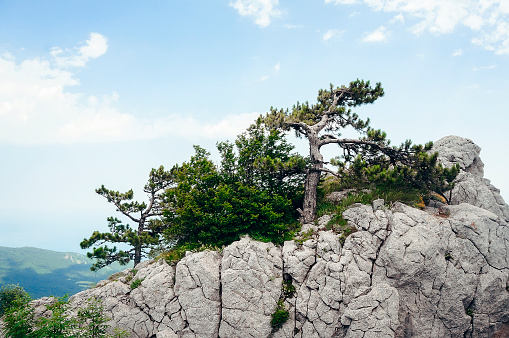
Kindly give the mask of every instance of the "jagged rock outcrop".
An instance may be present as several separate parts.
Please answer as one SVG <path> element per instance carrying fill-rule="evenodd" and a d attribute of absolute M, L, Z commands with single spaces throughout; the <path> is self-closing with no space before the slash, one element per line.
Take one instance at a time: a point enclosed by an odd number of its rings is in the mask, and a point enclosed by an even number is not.
<path fill-rule="evenodd" d="M 282 248 L 269 243 L 256 242 L 246 237 L 225 248 L 222 253 L 208 251 L 188 254 L 174 268 L 163 261 L 142 263 L 135 274 L 128 270 L 95 288 L 72 296 L 71 301 L 75 306 L 92 296 L 102 298 L 114 324 L 131 331 L 133 337 L 398 337 L 489 337 L 504 336 L 509 330 L 509 229 L 506 222 L 492 212 L 467 204 L 449 206 L 449 215 L 442 215 L 435 209 L 419 210 L 399 203 L 381 208 L 378 200 L 375 206 L 356 204 L 342 215 L 358 231 L 347 237 L 343 245 L 332 231 L 318 230 L 304 242 L 287 241 Z M 270 318 L 282 294 L 283 279 L 295 286 L 295 294 L 284 302 L 290 318 L 277 332 L 271 332 Z M 131 289 L 130 284 L 137 279 L 143 280 L 138 288 Z"/>
<path fill-rule="evenodd" d="M 491 211 L 509 223 L 509 207 L 500 194 L 500 190 L 493 186 L 488 179 L 484 178 L 484 164 L 479 156 L 481 148 L 469 139 L 456 136 L 447 136 L 435 142 L 431 152 L 439 152 L 439 160 L 444 166 L 449 168 L 456 164 L 460 165 L 460 173 L 457 177 L 455 187 L 451 192 L 451 204 L 467 203 Z"/>
<path fill-rule="evenodd" d="M 209 251 L 188 254 L 175 265 L 168 265 L 164 260 L 143 262 L 133 270 L 128 269 L 98 284 L 96 288 L 81 292 L 71 297 L 72 306 L 77 307 L 93 296 L 102 299 L 107 313 L 112 317 L 112 325 L 128 330 L 132 337 L 166 338 L 171 337 L 297 337 L 304 338 L 321 337 L 509 337 L 509 230 L 505 203 L 484 177 L 478 147 L 469 140 L 456 137 L 447 137 L 434 144 L 444 165 L 459 163 L 462 169 L 457 185 L 452 194 L 455 205 L 419 210 L 400 203 L 386 205 L 383 200 L 374 201 L 372 205 L 355 204 L 343 213 L 343 218 L 357 230 L 342 242 L 336 233 L 324 229 L 330 217 L 324 216 L 315 224 L 304 224 L 300 240 L 285 242 L 283 246 L 253 241 L 246 237 L 217 252 Z M 289 313 L 289 318 L 276 332 L 269 323 L 280 299 Z M 293 285 L 295 291 L 288 295 L 283 292 L 284 283 Z M 464 197 L 470 204 L 461 202 Z"/>

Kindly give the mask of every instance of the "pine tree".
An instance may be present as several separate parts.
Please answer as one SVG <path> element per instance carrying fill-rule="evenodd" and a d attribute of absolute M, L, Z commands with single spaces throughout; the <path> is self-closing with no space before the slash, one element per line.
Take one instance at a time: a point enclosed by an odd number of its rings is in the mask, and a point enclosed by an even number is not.
<path fill-rule="evenodd" d="M 441 168 L 436 162 L 436 155 L 429 156 L 425 153 L 431 149 L 432 143 L 422 146 L 412 146 L 410 140 L 398 147 L 391 146 L 384 131 L 372 129 L 369 125 L 369 119 L 363 120 L 356 113 L 352 112 L 352 108 L 372 103 L 385 94 L 380 83 L 376 83 L 375 87 L 371 87 L 369 81 L 355 80 L 347 86 L 335 87 L 331 84 L 328 90 L 319 90 L 316 104 L 298 103 L 290 110 L 272 108 L 265 116 L 261 116 L 259 120 L 268 126 L 286 131 L 293 130 L 297 137 L 304 137 L 308 139 L 310 164 L 306 177 L 303 209 L 301 213 L 301 220 L 306 223 L 313 221 L 316 211 L 317 189 L 322 173 L 330 173 L 339 177 L 353 176 L 357 180 L 372 180 L 392 177 L 395 181 L 405 179 L 411 180 L 415 185 L 435 189 L 440 193 L 452 187 L 452 179 L 456 176 L 458 168 L 448 169 Z M 324 167 L 324 161 L 320 149 L 327 144 L 337 144 L 344 153 L 334 162 L 339 168 L 339 172 L 334 172 Z M 359 133 L 361 137 L 354 139 L 341 137 L 344 128 L 351 128 Z"/>
<path fill-rule="evenodd" d="M 80 244 L 82 250 L 94 246 L 92 252 L 87 253 L 87 257 L 98 259 L 91 269 L 95 271 L 114 262 L 119 262 L 122 266 L 133 260 L 136 266 L 147 253 L 146 249 L 158 244 L 164 225 L 159 216 L 162 216 L 162 207 L 161 202 L 162 194 L 172 183 L 172 175 L 162 167 L 150 171 L 148 183 L 144 186 L 144 191 L 149 197 L 148 203 L 132 201 L 134 193 L 132 189 L 125 193 L 106 189 L 103 185 L 95 192 L 106 198 L 108 202 L 114 204 L 117 210 L 136 224 L 138 228 L 134 228 L 115 217 L 107 217 L 110 232 L 102 233 L 96 230 L 89 239 L 84 239 Z M 128 250 L 119 250 L 115 247 L 110 248 L 106 245 L 101 245 L 107 242 L 114 243 L 125 243 L 132 247 Z"/>

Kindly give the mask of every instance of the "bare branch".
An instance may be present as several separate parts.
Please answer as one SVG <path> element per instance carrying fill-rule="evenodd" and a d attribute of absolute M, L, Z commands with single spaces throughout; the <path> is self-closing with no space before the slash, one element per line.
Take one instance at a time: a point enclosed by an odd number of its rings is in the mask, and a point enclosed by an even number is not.
<path fill-rule="evenodd" d="M 284 124 L 285 124 L 292 127 L 305 135 L 309 132 L 309 126 L 306 124 L 302 122 L 284 122 Z"/>
<path fill-rule="evenodd" d="M 315 169 L 322 172 L 325 172 L 331 174 L 336 177 L 341 177 L 341 175 L 333 171 L 326 168 L 321 168 L 319 169 Z"/>

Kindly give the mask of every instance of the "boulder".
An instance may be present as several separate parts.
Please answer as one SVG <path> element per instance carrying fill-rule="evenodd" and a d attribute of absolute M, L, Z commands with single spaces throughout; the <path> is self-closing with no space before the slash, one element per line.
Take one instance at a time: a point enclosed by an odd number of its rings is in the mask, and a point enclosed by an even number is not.
<path fill-rule="evenodd" d="M 509 207 L 500 194 L 500 190 L 493 186 L 488 179 L 484 178 L 484 164 L 480 158 L 480 154 L 481 148 L 469 139 L 464 138 L 457 136 L 447 136 L 435 142 L 431 151 L 439 153 L 439 162 L 449 168 L 456 164 L 460 164 L 460 173 L 457 177 L 455 187 L 450 194 L 450 203 L 456 205 L 462 203 L 467 203 L 491 211 L 505 221 L 509 221 Z"/>

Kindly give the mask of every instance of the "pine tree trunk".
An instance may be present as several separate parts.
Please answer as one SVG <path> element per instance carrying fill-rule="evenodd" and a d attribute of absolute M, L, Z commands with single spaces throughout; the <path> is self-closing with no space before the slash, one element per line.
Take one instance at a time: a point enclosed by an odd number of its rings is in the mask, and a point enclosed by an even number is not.
<path fill-rule="evenodd" d="M 139 244 L 135 246 L 134 264 L 134 268 L 139 262 L 140 264 L 141 258 L 141 244 Z"/>
<path fill-rule="evenodd" d="M 313 221 L 315 217 L 316 212 L 317 196 L 317 187 L 319 183 L 320 177 L 320 171 L 315 171 L 313 170 L 308 173 L 306 177 L 305 183 L 304 202 L 302 215 L 302 219 L 303 223 L 309 223 Z"/>
<path fill-rule="evenodd" d="M 323 167 L 323 158 L 320 153 L 318 133 L 311 132 L 307 134 L 310 150 L 310 158 L 312 165 L 306 177 L 305 183 L 304 200 L 302 218 L 303 223 L 309 223 L 313 221 L 316 215 L 317 195 L 317 188 L 320 180 L 321 170 Z"/>
<path fill-rule="evenodd" d="M 139 243 L 134 246 L 135 251 L 134 256 L 134 266 L 141 262 L 142 251 L 142 247 L 141 238 L 143 234 L 145 219 L 143 215 L 139 222 L 137 233 L 138 238 L 138 242 Z"/>

